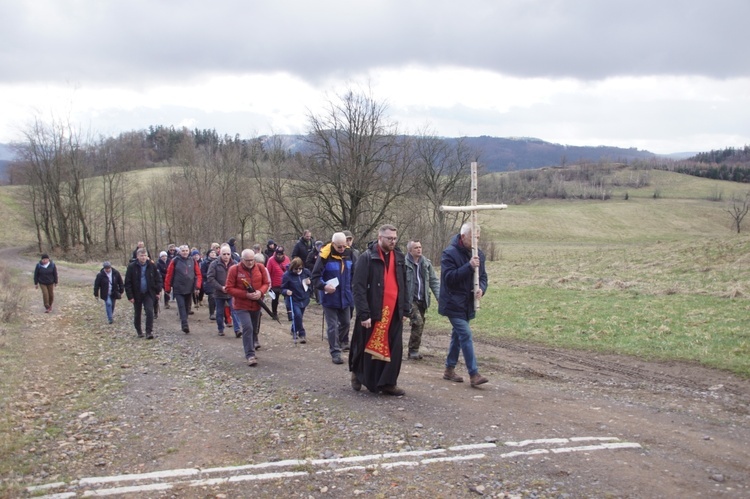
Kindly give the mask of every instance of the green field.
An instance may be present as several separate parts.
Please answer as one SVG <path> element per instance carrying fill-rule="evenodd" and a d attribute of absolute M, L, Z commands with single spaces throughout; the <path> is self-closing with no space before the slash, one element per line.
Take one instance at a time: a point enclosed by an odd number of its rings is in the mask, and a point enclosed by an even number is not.
<path fill-rule="evenodd" d="M 513 206 L 502 212 L 481 212 L 482 246 L 487 253 L 490 289 L 473 324 L 477 335 L 518 339 L 554 346 L 632 355 L 648 359 L 688 360 L 750 376 L 750 218 L 747 222 L 747 235 L 733 233 L 731 217 L 725 210 L 733 193 L 744 195 L 750 186 L 714 181 L 666 172 L 651 172 L 652 184 L 640 189 L 629 189 L 628 201 L 620 197 L 605 201 L 571 201 L 549 200 Z M 433 325 L 448 330 L 449 324 L 432 313 Z M 708 200 L 719 190 L 722 194 L 723 202 Z M 659 188 L 660 197 L 653 198 L 654 188 Z"/>

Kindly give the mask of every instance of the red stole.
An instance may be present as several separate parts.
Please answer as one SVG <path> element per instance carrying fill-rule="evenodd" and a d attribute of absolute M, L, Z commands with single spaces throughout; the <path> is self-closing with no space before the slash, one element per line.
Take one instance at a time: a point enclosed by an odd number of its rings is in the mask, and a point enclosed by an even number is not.
<path fill-rule="evenodd" d="M 384 263 L 385 268 L 384 275 L 384 283 L 383 306 L 381 320 L 375 322 L 372 326 L 372 332 L 369 340 L 365 348 L 365 352 L 371 354 L 373 358 L 379 360 L 387 362 L 391 362 L 391 354 L 389 342 L 389 330 L 394 311 L 397 305 L 398 287 L 396 272 L 396 256 L 392 253 L 390 256 L 390 265 L 386 264 L 386 260 L 381 248 L 378 244 L 378 251 Z"/>

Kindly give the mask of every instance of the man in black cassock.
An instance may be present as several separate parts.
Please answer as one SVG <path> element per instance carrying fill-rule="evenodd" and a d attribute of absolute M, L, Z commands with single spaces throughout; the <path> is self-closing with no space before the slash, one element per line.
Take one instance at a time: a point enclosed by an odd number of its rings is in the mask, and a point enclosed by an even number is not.
<path fill-rule="evenodd" d="M 406 394 L 397 384 L 401 366 L 403 346 L 402 341 L 403 317 L 409 315 L 411 303 L 406 285 L 405 255 L 396 246 L 397 235 L 396 228 L 391 225 L 383 225 L 378 232 L 378 240 L 370 244 L 367 250 L 359 256 L 355 266 L 352 287 L 356 315 L 349 357 L 352 389 L 359 391 L 364 384 L 370 392 L 398 396 Z"/>

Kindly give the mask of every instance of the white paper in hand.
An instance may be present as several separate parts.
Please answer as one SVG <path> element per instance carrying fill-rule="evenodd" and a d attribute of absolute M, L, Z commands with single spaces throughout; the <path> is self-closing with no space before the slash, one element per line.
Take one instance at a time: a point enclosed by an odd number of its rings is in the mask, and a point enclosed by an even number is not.
<path fill-rule="evenodd" d="M 268 294 L 272 300 L 275 300 L 276 298 L 276 296 L 274 292 L 270 289 L 268 290 Z"/>
<path fill-rule="evenodd" d="M 335 288 L 337 288 L 339 284 L 339 281 L 337 277 L 335 277 L 324 283 L 327 285 L 329 285 Z"/>

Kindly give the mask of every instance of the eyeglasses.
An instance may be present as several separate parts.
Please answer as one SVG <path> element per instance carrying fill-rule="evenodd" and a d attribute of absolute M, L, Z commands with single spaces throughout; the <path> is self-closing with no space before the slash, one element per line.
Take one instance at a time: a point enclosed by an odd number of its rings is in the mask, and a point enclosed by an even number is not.
<path fill-rule="evenodd" d="M 391 237 L 381 236 L 383 239 L 388 241 L 395 242 L 397 239 L 397 237 Z"/>
<path fill-rule="evenodd" d="M 221 253 L 222 256 L 225 255 L 231 256 L 231 253 Z"/>

